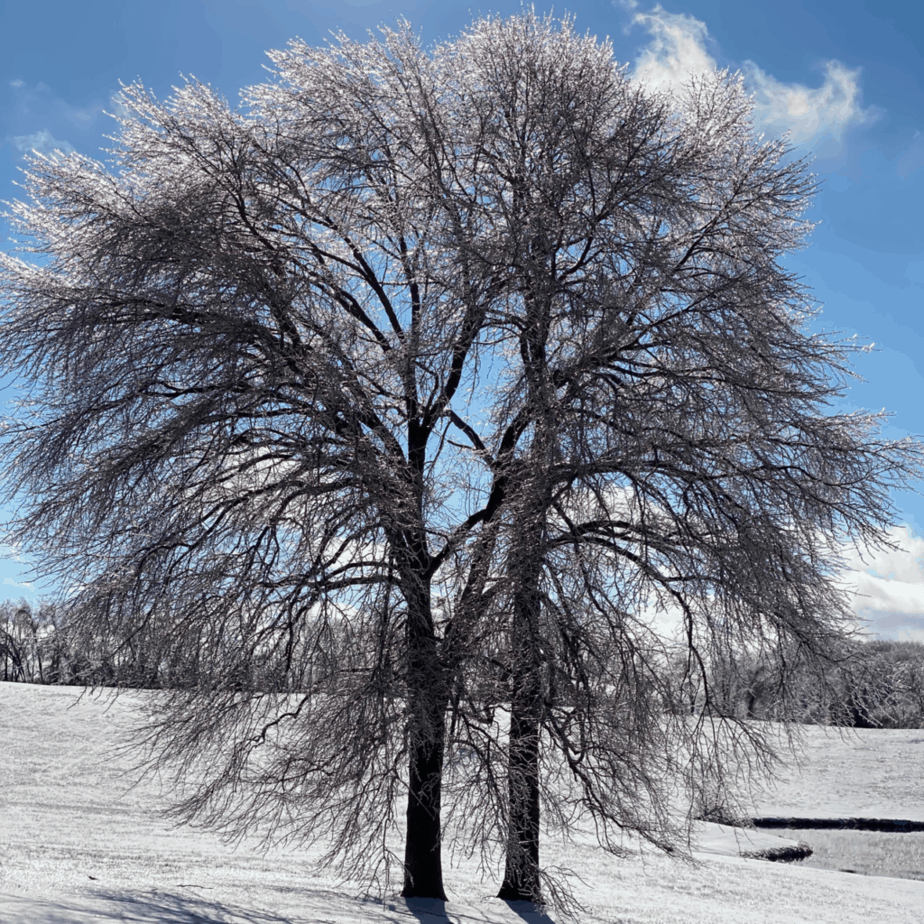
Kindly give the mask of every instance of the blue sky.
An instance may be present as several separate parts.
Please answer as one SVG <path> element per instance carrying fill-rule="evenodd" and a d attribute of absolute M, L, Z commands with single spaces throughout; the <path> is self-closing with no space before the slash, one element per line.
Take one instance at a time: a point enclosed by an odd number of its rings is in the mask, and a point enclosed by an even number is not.
<path fill-rule="evenodd" d="M 823 184 L 812 215 L 820 223 L 808 248 L 790 258 L 789 265 L 803 275 L 824 307 L 821 326 L 876 343 L 876 350 L 859 358 L 856 369 L 866 381 L 850 389 L 847 406 L 893 411 L 888 435 L 924 434 L 924 139 L 924 4 L 819 0 L 744 3 L 739 0 L 671 0 L 663 7 L 641 0 L 576 0 L 553 11 L 573 13 L 578 28 L 612 40 L 617 59 L 627 62 L 637 79 L 662 86 L 712 66 L 741 70 L 754 97 L 758 124 L 768 134 L 788 132 L 801 149 L 814 155 L 813 169 Z M 83 3 L 31 1 L 0 6 L 0 199 L 16 199 L 18 171 L 25 151 L 61 149 L 97 156 L 113 123 L 105 114 L 120 83 L 140 79 L 161 98 L 187 74 L 212 84 L 233 101 L 241 87 L 264 79 L 265 52 L 297 36 L 316 45 L 339 29 L 356 38 L 403 15 L 428 41 L 450 37 L 479 13 L 508 15 L 521 9 L 518 1 L 478 5 L 470 0 L 372 2 L 279 0 L 162 0 L 155 4 L 91 0 Z M 855 608 L 880 635 L 924 638 L 924 498 L 908 493 L 896 497 L 904 552 L 852 558 L 846 578 L 860 591 Z M 0 597 L 36 594 L 13 550 L 0 546 Z M 552 5 L 536 3 L 538 12 L 552 11 Z"/>

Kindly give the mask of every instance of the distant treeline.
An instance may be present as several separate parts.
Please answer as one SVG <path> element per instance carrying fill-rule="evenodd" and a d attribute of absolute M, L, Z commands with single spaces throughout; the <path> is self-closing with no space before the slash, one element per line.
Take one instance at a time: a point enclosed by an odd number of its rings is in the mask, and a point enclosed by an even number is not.
<path fill-rule="evenodd" d="M 22 599 L 0 601 L 0 680 L 26 683 L 138 689 L 184 689 L 205 685 L 212 688 L 288 692 L 298 690 L 298 671 L 283 670 L 284 661 L 298 658 L 298 651 L 286 643 L 285 631 L 261 652 L 255 653 L 242 644 L 232 628 L 210 634 L 207 640 L 175 631 L 175 627 L 164 624 L 164 617 L 154 613 L 130 626 L 115 625 L 105 639 L 69 621 L 67 609 L 44 600 L 34 604 Z"/>
<path fill-rule="evenodd" d="M 0 602 L 0 680 L 41 684 L 105 686 L 145 689 L 161 689 L 179 686 L 190 670 L 189 652 L 166 650 L 155 620 L 117 644 L 101 642 L 75 630 L 68 624 L 66 611 L 59 606 L 43 601 L 35 604 L 22 600 Z"/>
<path fill-rule="evenodd" d="M 924 644 L 912 641 L 852 640 L 843 642 L 839 651 L 833 653 L 826 684 L 820 685 L 815 672 L 799 667 L 797 657 L 784 666 L 778 663 L 783 653 L 764 654 L 730 653 L 723 660 L 710 662 L 693 683 L 679 667 L 675 667 L 677 699 L 675 707 L 696 714 L 702 711 L 744 719 L 787 720 L 805 723 L 863 728 L 924 728 Z M 786 677 L 784 689 L 781 677 Z"/>
<path fill-rule="evenodd" d="M 694 683 L 677 665 L 665 668 L 677 678 L 671 707 L 695 714 L 704 709 L 743 719 L 776 720 L 786 717 L 807 723 L 867 728 L 924 728 L 924 644 L 918 642 L 874 640 L 849 642 L 838 655 L 825 688 L 800 675 L 798 668 L 781 672 L 772 655 L 729 654 L 723 661 L 710 663 Z M 45 601 L 35 604 L 23 600 L 0 602 L 0 680 L 44 684 L 71 684 L 142 689 L 166 689 L 188 687 L 206 674 L 215 675 L 211 665 L 200 664 L 201 653 L 194 644 L 178 646 L 163 641 L 171 634 L 160 631 L 155 618 L 116 644 L 107 644 L 70 629 L 63 609 Z M 272 657 L 258 663 L 233 665 L 242 689 L 275 689 Z M 785 691 L 778 686 L 781 673 L 789 677 Z M 227 659 L 234 660 L 235 645 L 230 644 Z"/>

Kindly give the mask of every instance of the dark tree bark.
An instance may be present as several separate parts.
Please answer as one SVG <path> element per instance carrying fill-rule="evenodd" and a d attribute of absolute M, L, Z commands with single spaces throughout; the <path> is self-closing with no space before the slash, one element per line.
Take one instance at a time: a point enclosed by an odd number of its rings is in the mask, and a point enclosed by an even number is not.
<path fill-rule="evenodd" d="M 535 583 L 538 575 L 530 575 L 532 586 L 518 597 L 512 620 L 512 638 L 511 705 L 508 748 L 508 799 L 509 811 L 504 878 L 497 897 L 508 900 L 541 901 L 539 841 L 540 807 L 540 707 L 541 701 L 540 660 L 537 648 L 539 603 Z"/>
<path fill-rule="evenodd" d="M 448 697 L 444 666 L 441 660 L 432 615 L 430 587 L 419 576 L 425 568 L 417 567 L 404 594 L 409 603 L 406 633 L 408 690 L 408 715 L 407 732 L 409 756 L 403 896 L 446 899 L 442 876 L 441 843 L 441 811 L 445 741 L 445 725 Z M 425 553 L 421 537 L 412 544 L 418 564 Z"/>
<path fill-rule="evenodd" d="M 416 691 L 417 703 L 410 706 L 412 710 L 419 710 L 418 720 L 427 726 L 429 734 L 411 743 L 409 758 L 409 788 L 406 811 L 407 834 L 405 841 L 404 880 L 402 895 L 446 899 L 443 883 L 441 853 L 441 790 L 445 748 L 443 739 L 445 720 L 445 704 L 434 700 L 428 691 Z"/>
<path fill-rule="evenodd" d="M 547 535 L 546 525 L 551 499 L 548 473 L 551 442 L 547 419 L 540 413 L 530 455 L 531 465 L 523 466 L 518 482 L 517 497 L 513 500 L 514 518 L 512 543 L 507 569 L 507 579 L 513 587 L 509 631 L 510 693 L 510 715 L 507 751 L 507 833 L 504 877 L 498 898 L 542 903 L 540 855 L 540 756 L 543 697 L 543 669 L 542 580 L 545 563 Z M 541 392 L 543 347 L 533 341 L 529 352 L 536 357 L 530 379 L 530 392 Z M 530 329 L 541 331 L 543 325 L 535 325 Z"/>

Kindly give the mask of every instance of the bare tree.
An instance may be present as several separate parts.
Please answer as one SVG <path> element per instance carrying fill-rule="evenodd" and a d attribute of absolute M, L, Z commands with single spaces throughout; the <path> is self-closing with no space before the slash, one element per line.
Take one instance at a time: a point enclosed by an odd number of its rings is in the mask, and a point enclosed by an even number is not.
<path fill-rule="evenodd" d="M 5 601 L 0 606 L 0 618 L 2 622 L 0 626 L 0 649 L 3 655 L 3 681 L 27 681 L 28 675 L 29 659 L 27 653 L 27 636 L 21 631 L 23 627 L 22 620 L 18 618 L 21 608 L 17 608 L 11 601 Z"/>
<path fill-rule="evenodd" d="M 297 44 L 274 57 L 278 81 L 250 91 L 247 114 L 233 111 L 207 87 L 192 82 L 162 105 L 137 84 L 123 91 L 124 116 L 109 167 L 80 156 L 32 159 L 27 184 L 32 204 L 14 206 L 15 220 L 42 266 L 4 257 L 3 361 L 19 374 L 30 398 L 4 443 L 14 490 L 27 498 L 18 528 L 49 573 L 78 591 L 68 607 L 75 625 L 128 646 L 155 619 L 187 651 L 186 685 L 161 704 L 149 744 L 185 771 L 208 765 L 211 777 L 178 808 L 231 827 L 257 812 L 289 818 L 294 803 L 312 806 L 297 822 L 302 835 L 338 832 L 335 847 L 382 851 L 397 789 L 407 787 L 405 894 L 441 896 L 440 797 L 447 698 L 431 591 L 451 553 L 499 505 L 499 495 L 467 505 L 456 473 L 472 452 L 448 442 L 451 429 L 470 440 L 462 392 L 478 385 L 477 346 L 506 270 L 468 259 L 468 241 L 478 233 L 478 203 L 467 194 L 475 156 L 449 157 L 456 116 L 440 97 L 445 77 L 405 29 L 376 42 L 318 52 Z M 229 806 L 245 779 L 253 796 Z"/>
<path fill-rule="evenodd" d="M 879 440 L 875 415 L 829 415 L 826 403 L 842 391 L 852 345 L 808 332 L 811 300 L 780 259 L 802 241 L 812 181 L 782 143 L 755 140 L 739 83 L 724 75 L 702 82 L 680 105 L 631 84 L 605 44 L 529 12 L 507 21 L 481 20 L 457 40 L 425 52 L 406 26 L 363 44 L 342 39 L 324 51 L 296 42 L 273 54 L 274 78 L 245 92 L 240 111 L 194 81 L 165 103 L 130 85 L 108 166 L 78 155 L 31 158 L 26 184 L 31 202 L 12 207 L 30 262 L 3 256 L 0 361 L 18 375 L 26 396 L 2 444 L 10 493 L 23 499 L 15 538 L 70 590 L 75 630 L 136 650 L 155 623 L 180 687 L 155 702 L 146 747 L 191 786 L 175 811 L 236 833 L 260 825 L 308 840 L 332 834 L 331 858 L 386 870 L 397 795 L 406 794 L 404 894 L 442 897 L 443 793 L 476 837 L 507 852 L 503 896 L 540 898 L 539 812 L 566 828 L 577 809 L 590 811 L 609 850 L 627 828 L 668 849 L 684 836 L 669 811 L 673 780 L 699 772 L 735 773 L 749 736 L 705 711 L 692 723 L 672 709 L 667 663 L 676 650 L 648 618 L 656 608 L 677 610 L 685 669 L 707 683 L 706 656 L 722 644 L 798 644 L 818 664 L 847 623 L 833 556 L 840 541 L 883 541 L 891 513 L 888 491 L 920 473 L 919 445 Z"/>
<path fill-rule="evenodd" d="M 56 608 L 47 601 L 41 601 L 36 605 L 21 597 L 18 601 L 8 600 L 0 601 L 0 650 L 3 656 L 3 680 L 33 683 L 55 682 L 57 678 L 57 667 L 62 641 L 57 632 Z"/>
<path fill-rule="evenodd" d="M 504 651 L 508 687 L 507 792 L 496 797 L 507 861 L 501 898 L 540 898 L 539 830 L 543 771 L 553 776 L 545 801 L 557 820 L 564 816 L 561 772 L 575 785 L 577 803 L 592 814 L 604 844 L 614 846 L 620 829 L 631 828 L 664 847 L 677 840 L 664 781 L 685 774 L 692 789 L 725 784 L 750 760 L 767 761 L 771 752 L 760 731 L 726 711 L 707 667 L 738 652 L 789 652 L 776 660 L 781 719 L 800 714 L 788 684 L 799 675 L 829 687 L 853 623 L 839 580 L 838 550 L 846 543 L 884 543 L 894 513 L 888 492 L 921 475 L 921 444 L 880 439 L 878 415 L 830 413 L 831 400 L 843 394 L 855 345 L 807 329 L 814 313 L 810 295 L 782 262 L 810 230 L 803 217 L 815 185 L 784 141 L 757 138 L 740 80 L 724 73 L 703 78 L 678 99 L 652 97 L 630 84 L 612 62 L 611 49 L 558 23 L 528 15 L 478 23 L 456 49 L 479 111 L 488 113 L 481 186 L 492 222 L 491 254 L 510 268 L 500 335 L 506 340 L 508 361 L 492 404 L 500 427 L 485 444 L 500 445 L 515 427 L 522 431 L 505 460 L 512 485 L 502 512 L 505 590 L 492 596 L 501 635 L 489 648 Z M 698 719 L 671 721 L 664 663 L 678 649 L 704 693 Z M 680 635 L 673 646 L 646 619 L 658 610 L 674 610 Z"/>

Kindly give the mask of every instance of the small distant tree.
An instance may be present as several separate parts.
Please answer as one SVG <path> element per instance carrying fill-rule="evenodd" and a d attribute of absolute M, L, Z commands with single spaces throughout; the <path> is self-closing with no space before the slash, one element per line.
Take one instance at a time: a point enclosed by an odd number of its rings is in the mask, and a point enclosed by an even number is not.
<path fill-rule="evenodd" d="M 0 652 L 3 658 L 3 680 L 37 683 L 54 682 L 59 641 L 55 632 L 55 607 L 46 600 L 34 605 L 23 597 L 17 601 L 11 600 L 0 601 Z"/>
<path fill-rule="evenodd" d="M 373 867 L 387 859 L 396 795 L 405 793 L 404 894 L 442 897 L 443 809 L 480 845 L 505 851 L 504 897 L 541 899 L 540 818 L 567 828 L 579 810 L 591 813 L 608 850 L 629 829 L 670 850 L 684 839 L 669 804 L 677 780 L 691 788 L 738 773 L 746 745 L 763 748 L 760 735 L 721 708 L 707 668 L 730 651 L 777 647 L 818 671 L 849 622 L 835 578 L 839 542 L 883 542 L 892 517 L 888 491 L 920 474 L 921 447 L 879 438 L 877 415 L 831 415 L 828 403 L 842 391 L 853 345 L 810 332 L 811 298 L 780 261 L 802 241 L 812 180 L 782 142 L 756 140 L 740 83 L 724 74 L 703 80 L 680 101 L 650 94 L 627 79 L 608 46 L 527 12 L 509 20 L 480 20 L 458 39 L 426 52 L 406 26 L 367 42 L 273 52 L 274 78 L 245 92 L 241 111 L 193 81 L 164 104 L 131 85 L 108 166 L 76 154 L 31 158 L 26 187 L 31 201 L 12 210 L 32 262 L 3 257 L 0 358 L 26 392 L 3 443 L 8 490 L 24 500 L 15 536 L 76 593 L 69 605 L 73 630 L 149 665 L 168 652 L 177 689 L 155 703 L 148 743 L 153 760 L 171 761 L 193 788 L 176 811 L 237 833 L 264 824 L 307 839 L 332 834 L 332 853 Z M 702 706 L 694 717 L 676 709 L 670 658 Z M 652 613 L 677 612 L 679 639 L 658 632 Z"/>
<path fill-rule="evenodd" d="M 10 601 L 4 601 L 0 606 L 0 651 L 3 657 L 3 681 L 26 681 L 26 665 L 27 659 L 25 651 L 26 641 L 21 631 L 21 620 L 16 619 L 17 607 Z"/>

